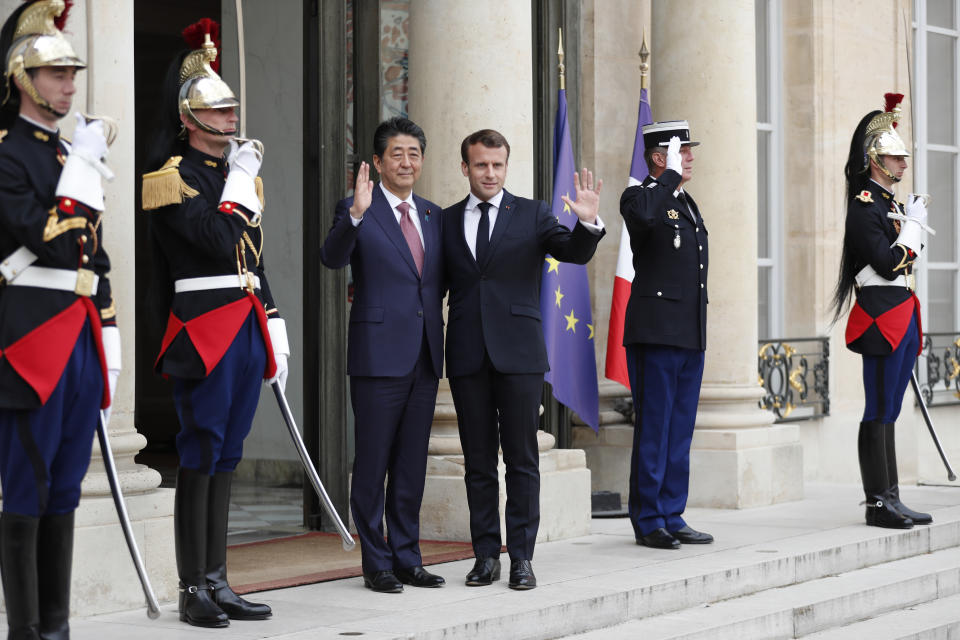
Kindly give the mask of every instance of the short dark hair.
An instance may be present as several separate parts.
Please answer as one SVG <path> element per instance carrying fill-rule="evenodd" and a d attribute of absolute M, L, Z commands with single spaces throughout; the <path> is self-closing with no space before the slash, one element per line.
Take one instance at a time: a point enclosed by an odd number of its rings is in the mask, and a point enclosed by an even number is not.
<path fill-rule="evenodd" d="M 479 143 L 488 148 L 496 148 L 505 147 L 507 152 L 507 157 L 509 160 L 510 146 L 505 137 L 497 131 L 490 129 L 482 129 L 471 134 L 464 139 L 461 145 L 461 156 L 462 160 L 465 164 L 469 164 L 468 155 L 468 150 L 470 146 Z"/>
<path fill-rule="evenodd" d="M 423 129 L 409 119 L 397 116 L 389 119 L 379 124 L 375 131 L 373 140 L 374 148 L 374 154 L 379 157 L 382 157 L 390 139 L 399 135 L 408 135 L 417 138 L 420 148 L 421 154 L 425 154 L 426 142 L 426 138 Z"/>
<path fill-rule="evenodd" d="M 653 161 L 653 153 L 659 153 L 664 154 L 666 151 L 665 147 L 661 147 L 652 147 L 644 149 L 644 159 L 648 169 L 648 173 L 653 174 L 658 168 Z"/>

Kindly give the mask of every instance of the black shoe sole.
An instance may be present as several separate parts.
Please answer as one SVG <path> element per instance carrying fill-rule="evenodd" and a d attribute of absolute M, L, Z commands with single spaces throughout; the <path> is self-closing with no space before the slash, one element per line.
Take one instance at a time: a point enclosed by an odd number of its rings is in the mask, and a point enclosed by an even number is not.
<path fill-rule="evenodd" d="M 471 580 L 467 579 L 465 583 L 468 587 L 486 586 L 490 586 L 494 581 L 499 581 L 501 573 L 497 572 L 492 575 L 490 580 L 486 581 L 480 580 Z"/>
<path fill-rule="evenodd" d="M 219 621 L 215 620 L 211 621 L 201 621 L 189 618 L 186 614 L 180 614 L 180 620 L 192 626 L 207 628 L 224 628 L 229 626 L 229 620 Z"/>
<path fill-rule="evenodd" d="M 535 589 L 537 585 L 528 585 L 509 583 L 508 586 L 511 590 L 523 591 Z"/>
<path fill-rule="evenodd" d="M 270 614 L 265 614 L 253 616 L 237 616 L 228 614 L 228 618 L 231 620 L 244 621 L 251 621 L 266 620 L 272 618 L 272 613 L 268 613 Z"/>
<path fill-rule="evenodd" d="M 376 588 L 370 583 L 365 580 L 364 585 L 366 588 L 378 593 L 402 593 L 403 589 L 402 585 L 397 588 L 391 589 L 380 589 Z"/>
<path fill-rule="evenodd" d="M 421 588 L 438 588 L 444 586 L 445 582 L 426 584 L 419 584 L 415 582 L 403 580 L 399 580 L 405 585 Z"/>
<path fill-rule="evenodd" d="M 715 541 L 713 539 L 687 540 L 677 538 L 681 545 L 686 544 L 711 544 Z"/>

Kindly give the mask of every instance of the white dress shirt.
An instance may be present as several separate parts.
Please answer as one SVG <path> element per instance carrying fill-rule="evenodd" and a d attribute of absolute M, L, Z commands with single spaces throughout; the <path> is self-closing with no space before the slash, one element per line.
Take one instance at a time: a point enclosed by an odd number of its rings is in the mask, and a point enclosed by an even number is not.
<path fill-rule="evenodd" d="M 476 240 L 481 214 L 477 205 L 482 202 L 478 197 L 471 192 L 468 197 L 464 212 L 464 235 L 471 254 L 476 260 Z M 504 192 L 502 190 L 486 202 L 492 205 L 488 211 L 489 225 L 489 233 L 491 238 L 494 229 Z M 593 233 L 599 233 L 604 227 L 602 220 L 597 216 L 595 223 L 587 223 L 581 220 L 577 221 Z"/>
<path fill-rule="evenodd" d="M 413 198 L 412 193 L 404 200 L 395 195 L 390 191 L 380 181 L 379 186 L 392 209 L 396 220 L 399 226 L 402 215 L 397 207 L 402 202 L 407 202 L 409 205 L 409 215 L 418 233 L 422 245 L 424 245 L 424 239 L 420 220 L 417 214 L 417 209 Z M 351 222 L 353 226 L 357 226 L 363 221 L 363 216 L 359 219 L 351 217 Z M 476 233 L 476 226 L 474 229 L 474 236 Z"/>

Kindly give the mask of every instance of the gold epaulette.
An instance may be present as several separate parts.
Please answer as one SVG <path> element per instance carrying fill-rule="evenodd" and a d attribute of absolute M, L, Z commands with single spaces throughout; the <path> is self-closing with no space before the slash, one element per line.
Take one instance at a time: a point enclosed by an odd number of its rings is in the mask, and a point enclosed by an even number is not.
<path fill-rule="evenodd" d="M 256 194 L 260 203 L 261 211 L 264 210 L 265 205 L 264 190 L 263 183 L 261 177 L 257 176 L 255 179 L 255 188 Z"/>
<path fill-rule="evenodd" d="M 179 166 L 182 156 L 173 156 L 158 170 L 142 175 L 142 208 L 146 211 L 155 210 L 168 205 L 181 203 L 186 199 L 196 197 L 200 193 L 184 182 L 179 172 Z"/>
<path fill-rule="evenodd" d="M 1 143 L 8 133 L 8 130 L 4 129 L 0 129 L 0 143 Z"/>

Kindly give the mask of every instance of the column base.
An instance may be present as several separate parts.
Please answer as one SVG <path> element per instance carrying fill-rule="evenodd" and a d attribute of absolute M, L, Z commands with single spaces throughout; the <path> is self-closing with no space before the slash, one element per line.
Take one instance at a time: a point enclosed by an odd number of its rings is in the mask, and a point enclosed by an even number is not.
<path fill-rule="evenodd" d="M 71 603 L 71 616 L 95 615 L 145 606 L 145 598 L 121 528 L 112 498 L 108 496 L 89 497 L 84 495 L 76 514 Z M 157 598 L 162 603 L 176 598 L 178 578 L 176 568 L 173 529 L 174 489 L 157 489 L 143 493 L 125 495 L 127 509 L 144 565 Z"/>
<path fill-rule="evenodd" d="M 576 449 L 540 451 L 540 506 L 541 520 L 536 542 L 543 542 L 587 535 L 590 530 L 591 506 L 590 471 L 586 466 L 585 452 Z M 420 535 L 422 539 L 470 542 L 469 517 L 464 479 L 464 463 L 462 455 L 439 456 L 431 455 L 428 459 L 425 487 L 421 511 Z M 504 512 L 506 497 L 504 479 L 505 467 L 501 456 L 498 467 L 500 484 L 499 503 L 502 536 L 505 541 Z"/>
<path fill-rule="evenodd" d="M 746 429 L 695 429 L 690 454 L 690 483 L 688 507 L 743 508 L 803 499 L 803 453 L 799 438 L 799 428 L 795 425 L 774 425 L 769 427 Z"/>

